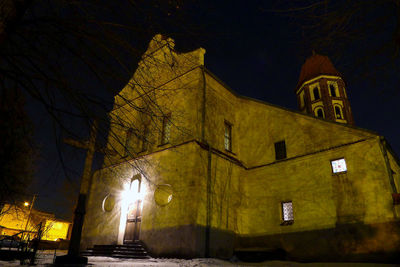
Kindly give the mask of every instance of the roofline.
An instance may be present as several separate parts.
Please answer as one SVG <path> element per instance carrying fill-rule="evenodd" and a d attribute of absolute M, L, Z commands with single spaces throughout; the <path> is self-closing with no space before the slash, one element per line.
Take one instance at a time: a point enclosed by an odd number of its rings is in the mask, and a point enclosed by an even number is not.
<path fill-rule="evenodd" d="M 396 152 L 393 149 L 390 144 L 384 136 L 381 136 L 381 137 L 385 142 L 384 144 L 386 148 L 391 154 L 398 165 L 400 166 L 400 159 Z"/>
<path fill-rule="evenodd" d="M 295 90 L 294 90 L 296 94 L 307 84 L 311 83 L 318 79 L 323 78 L 329 78 L 327 79 L 334 78 L 338 78 L 344 81 L 342 77 L 330 74 L 321 74 L 313 78 L 302 82 L 300 86 L 297 86 Z"/>
<path fill-rule="evenodd" d="M 225 88 L 235 96 L 239 98 L 256 102 L 269 106 L 290 112 L 294 113 L 323 122 L 342 126 L 356 130 L 363 131 L 377 136 L 381 136 L 380 134 L 374 131 L 356 126 L 354 126 L 347 124 L 340 123 L 332 121 L 325 120 L 317 117 L 315 117 L 309 114 L 303 113 L 299 111 L 284 107 L 261 100 L 245 96 L 239 94 L 230 87 L 213 73 L 204 66 L 200 66 L 198 67 L 203 67 L 205 71 L 217 81 L 222 84 Z"/>

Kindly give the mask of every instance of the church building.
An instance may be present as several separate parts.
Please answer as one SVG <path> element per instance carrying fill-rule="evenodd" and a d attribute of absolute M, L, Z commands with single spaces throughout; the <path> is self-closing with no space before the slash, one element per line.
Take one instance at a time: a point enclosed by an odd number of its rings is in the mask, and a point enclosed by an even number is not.
<path fill-rule="evenodd" d="M 261 252 L 281 251 L 286 259 L 301 261 L 372 261 L 378 259 L 393 261 L 400 251 L 400 212 L 399 203 L 400 161 L 382 135 L 355 126 L 343 76 L 337 71 L 328 57 L 313 53 L 304 63 L 293 97 L 297 96 L 299 112 L 236 94 L 204 66 L 204 48 L 182 53 L 175 51 L 173 40 L 157 34 L 150 43 L 130 81 L 115 98 L 114 106 L 110 114 L 110 129 L 107 148 L 117 153 L 106 156 L 102 168 L 93 174 L 90 187 L 80 249 L 85 249 L 97 245 L 122 244 L 140 241 L 153 257 L 214 257 L 227 259 L 238 253 L 256 251 Z"/>

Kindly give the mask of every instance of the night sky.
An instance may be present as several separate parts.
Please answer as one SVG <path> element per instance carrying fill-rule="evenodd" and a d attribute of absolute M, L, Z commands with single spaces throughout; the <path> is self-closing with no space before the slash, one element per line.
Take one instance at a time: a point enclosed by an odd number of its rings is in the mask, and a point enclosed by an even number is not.
<path fill-rule="evenodd" d="M 267 6 L 259 1 L 250 2 L 236 1 L 215 1 L 220 2 L 194 16 L 193 19 L 202 24 L 205 35 L 190 41 L 206 49 L 205 66 L 218 77 L 239 94 L 291 109 L 298 110 L 294 90 L 296 86 L 302 65 L 313 49 L 305 40 L 303 20 L 286 13 L 277 12 L 274 6 Z M 398 135 L 399 130 L 400 98 L 398 87 L 399 76 L 396 69 L 391 67 L 379 71 L 374 71 L 374 62 L 370 62 L 367 69 L 376 75 L 371 79 L 363 78 L 357 65 L 357 56 L 362 56 L 358 48 L 381 42 L 382 38 L 372 34 L 357 41 L 345 49 L 341 48 L 340 57 L 334 58 L 331 53 L 336 55 L 335 44 L 325 51 L 316 51 L 329 56 L 337 70 L 343 74 L 356 126 L 374 131 L 385 136 L 396 153 L 400 155 L 400 139 Z M 81 150 L 62 145 L 63 165 L 60 161 L 52 122 L 43 108 L 37 103 L 29 102 L 28 111 L 35 124 L 35 138 L 41 150 L 34 184 L 31 191 L 39 195 L 35 208 L 55 213 L 62 218 L 71 219 L 73 203 L 66 196 L 76 195 L 78 190 L 78 181 L 82 171 L 85 153 Z M 78 123 L 69 125 L 74 128 L 81 128 L 80 134 L 83 139 L 88 135 L 87 127 Z M 178 49 L 185 46 L 178 41 L 186 36 L 179 32 L 176 45 Z M 394 25 L 389 25 L 381 34 L 389 34 Z M 376 59 L 385 63 L 389 56 L 383 55 Z M 97 156 L 95 168 L 101 165 L 101 157 Z M 99 86 L 97 81 L 87 80 L 88 84 Z M 124 87 L 122 83 L 115 83 L 116 89 Z M 384 73 L 382 77 L 376 73 Z M 110 94 L 110 104 L 113 99 Z M 147 44 L 141 44 L 144 48 Z"/>

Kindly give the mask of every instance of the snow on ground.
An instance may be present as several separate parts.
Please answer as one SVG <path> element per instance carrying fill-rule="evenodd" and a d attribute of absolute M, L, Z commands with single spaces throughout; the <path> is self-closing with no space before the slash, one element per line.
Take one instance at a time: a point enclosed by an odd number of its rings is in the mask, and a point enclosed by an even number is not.
<path fill-rule="evenodd" d="M 254 266 L 277 267 L 305 267 L 310 266 L 314 267 L 318 266 L 335 267 L 333 266 L 352 267 L 352 266 L 359 267 L 397 266 L 399 265 L 364 263 L 301 263 L 282 261 L 268 261 L 261 263 L 249 263 L 237 262 L 237 263 L 210 258 L 201 258 L 188 260 L 180 259 L 153 258 L 147 259 L 120 259 L 108 257 L 88 257 L 90 266 L 113 267 L 113 266 L 120 267 L 178 267 L 223 267 L 227 266 L 246 267 Z M 52 266 L 55 255 L 55 250 L 39 251 L 36 262 L 37 266 L 45 266 L 47 267 Z M 21 266 L 19 261 L 0 261 L 0 266 L 8 267 Z M 67 251 L 56 251 L 57 256 L 65 255 Z"/>

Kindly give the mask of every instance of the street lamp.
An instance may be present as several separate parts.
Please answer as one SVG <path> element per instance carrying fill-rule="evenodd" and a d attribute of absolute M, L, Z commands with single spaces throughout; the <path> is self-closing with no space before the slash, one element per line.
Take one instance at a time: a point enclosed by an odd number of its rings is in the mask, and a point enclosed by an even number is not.
<path fill-rule="evenodd" d="M 32 201 L 30 207 L 27 220 L 24 231 L 28 230 L 27 229 L 30 218 L 31 212 L 34 205 L 34 203 L 36 199 L 37 195 L 35 195 L 37 194 L 33 195 Z M 28 207 L 29 206 L 29 202 L 25 201 L 24 204 L 25 207 Z"/>

